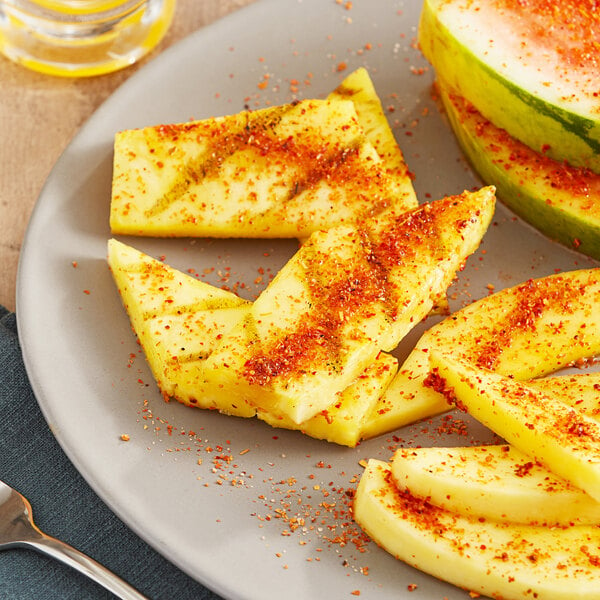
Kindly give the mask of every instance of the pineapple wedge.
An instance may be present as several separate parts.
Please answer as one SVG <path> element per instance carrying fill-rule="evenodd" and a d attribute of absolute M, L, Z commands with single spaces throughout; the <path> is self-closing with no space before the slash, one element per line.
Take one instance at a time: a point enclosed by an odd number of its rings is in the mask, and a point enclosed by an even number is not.
<path fill-rule="evenodd" d="M 483 298 L 456 312 L 427 331 L 401 366 L 397 375 L 375 407 L 363 433 L 364 438 L 372 437 L 449 409 L 445 399 L 434 390 L 423 386 L 423 381 L 429 370 L 428 354 L 435 349 L 452 349 L 452 353 L 498 372 L 521 380 L 533 378 L 553 372 L 581 358 L 595 355 L 600 352 L 600 336 L 596 333 L 600 327 L 600 269 L 584 269 L 532 280 Z"/>
<path fill-rule="evenodd" d="M 108 250 L 109 264 L 134 330 L 137 334 L 159 388 L 165 397 L 171 397 L 189 406 L 219 410 L 223 413 L 250 418 L 255 415 L 255 408 L 245 403 L 232 404 L 227 396 L 206 385 L 204 375 L 204 361 L 219 343 L 220 338 L 249 312 L 251 304 L 228 292 L 199 281 L 172 268 L 114 239 L 109 241 Z M 381 353 L 349 387 L 338 395 L 331 398 L 331 405 L 322 413 L 300 427 L 304 433 L 313 437 L 348 446 L 356 446 L 364 419 L 397 370 L 397 360 L 390 355 Z M 276 427 L 293 427 L 261 411 L 259 417 Z"/>
<path fill-rule="evenodd" d="M 418 205 L 410 177 L 367 72 L 362 69 L 349 76 L 327 100 L 313 100 L 194 122 L 122 131 L 115 136 L 112 198 L 110 223 L 113 233 L 164 236 L 250 237 L 306 237 L 315 230 L 368 219 L 381 213 L 399 214 Z M 383 153 L 384 160 L 377 154 L 377 148 Z"/>
<path fill-rule="evenodd" d="M 401 489 L 408 488 L 415 495 L 429 498 L 433 504 L 461 514 L 529 524 L 543 523 L 560 525 L 600 523 L 600 504 L 583 491 L 564 480 L 555 476 L 528 456 L 509 445 L 457 448 L 428 448 L 400 449 L 393 455 L 392 472 L 396 483 Z M 527 385 L 554 397 L 595 419 L 600 421 L 600 400 L 598 394 L 600 387 L 600 372 L 558 376 L 526 381 Z"/>
<path fill-rule="evenodd" d="M 542 464 L 552 472 L 585 491 L 596 500 L 600 501 L 600 423 L 571 406 L 523 383 L 436 350 L 430 353 L 431 374 L 426 381 L 447 397 L 450 402 L 455 403 L 518 449 Z"/>
<path fill-rule="evenodd" d="M 393 556 L 429 574 L 475 593 L 506 600 L 533 598 L 548 600 L 597 600 L 600 587 L 600 528 L 596 526 L 544 527 L 495 522 L 480 518 L 470 518 L 445 510 L 396 487 L 388 464 L 371 459 L 361 478 L 354 501 L 354 518 L 367 534 Z"/>
<path fill-rule="evenodd" d="M 300 424 L 329 407 L 331 397 L 350 385 L 381 351 L 394 349 L 401 338 L 428 314 L 435 298 L 445 290 L 466 258 L 477 248 L 493 215 L 495 199 L 493 188 L 484 188 L 476 192 L 447 198 L 421 206 L 376 232 L 360 228 L 340 227 L 313 234 L 255 301 L 247 318 L 234 327 L 206 361 L 206 379 L 231 397 L 254 404 L 260 409 Z"/>
<path fill-rule="evenodd" d="M 533 525 L 559 526 L 600 524 L 600 503 L 578 488 L 551 473 L 527 455 L 508 445 L 451 448 L 438 448 L 434 447 L 397 450 L 392 459 L 391 468 L 395 484 L 402 490 L 406 489 L 416 496 L 427 498 L 433 504 L 447 510 L 469 517 Z"/>
<path fill-rule="evenodd" d="M 304 422 L 300 424 L 296 424 L 288 418 L 281 416 L 276 417 L 265 411 L 258 411 L 257 416 L 274 427 L 298 430 L 312 437 L 347 446 L 354 447 L 358 444 L 364 423 L 372 408 L 395 374 L 397 369 L 397 359 L 386 353 L 380 353 L 377 357 L 351 385 L 338 394 L 337 400 L 325 410 Z"/>
<path fill-rule="evenodd" d="M 111 239 L 108 244 L 108 263 L 123 303 L 161 393 L 166 397 L 173 397 L 187 405 L 219 410 L 228 414 L 244 417 L 255 416 L 255 408 L 242 401 L 232 402 L 205 384 L 203 370 L 205 360 L 218 344 L 219 337 L 241 320 L 250 310 L 251 304 L 232 293 L 212 286 L 180 272 L 117 240 Z"/>

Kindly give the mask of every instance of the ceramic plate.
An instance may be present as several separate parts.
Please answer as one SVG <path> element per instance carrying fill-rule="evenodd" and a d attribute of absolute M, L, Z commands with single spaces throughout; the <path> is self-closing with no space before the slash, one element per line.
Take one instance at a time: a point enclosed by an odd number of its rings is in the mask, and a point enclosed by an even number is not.
<path fill-rule="evenodd" d="M 433 199 L 477 186 L 431 96 L 432 73 L 415 46 L 420 5 L 417 1 L 355 0 L 352 4 L 333 0 L 266 0 L 252 5 L 192 35 L 138 71 L 85 124 L 52 171 L 33 214 L 23 250 L 18 283 L 19 325 L 26 363 L 37 398 L 55 436 L 84 477 L 113 510 L 139 534 L 174 563 L 227 599 L 266 599 L 351 598 L 359 592 L 363 598 L 464 599 L 465 592 L 435 580 L 393 559 L 362 536 L 349 515 L 350 495 L 362 470 L 358 462 L 369 457 L 387 459 L 397 446 L 461 444 L 489 439 L 489 433 L 470 422 L 466 437 L 443 433 L 450 414 L 347 449 L 248 420 L 234 419 L 162 401 L 135 340 L 106 265 L 113 133 L 122 129 L 226 114 L 303 98 L 326 96 L 354 67 L 368 68 L 412 172 L 420 200 Z M 500 207 L 480 251 L 472 257 L 453 290 L 455 308 L 488 293 L 488 283 L 499 289 L 531 277 L 588 265 L 591 261 L 551 243 Z M 254 297 L 297 247 L 292 241 L 166 240 L 121 237 L 123 241 L 216 285 L 227 285 L 249 299 Z M 403 357 L 417 338 L 417 331 L 397 351 Z"/>

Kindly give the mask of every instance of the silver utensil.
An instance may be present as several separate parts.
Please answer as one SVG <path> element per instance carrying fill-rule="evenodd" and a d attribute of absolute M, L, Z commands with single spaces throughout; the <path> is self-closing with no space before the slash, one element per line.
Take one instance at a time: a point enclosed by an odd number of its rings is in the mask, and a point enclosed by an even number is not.
<path fill-rule="evenodd" d="M 32 548 L 66 564 L 87 576 L 123 600 L 148 600 L 131 586 L 97 562 L 71 546 L 42 532 L 34 523 L 31 506 L 28 500 L 18 492 L 0 480 L 0 550 L 18 547 Z"/>

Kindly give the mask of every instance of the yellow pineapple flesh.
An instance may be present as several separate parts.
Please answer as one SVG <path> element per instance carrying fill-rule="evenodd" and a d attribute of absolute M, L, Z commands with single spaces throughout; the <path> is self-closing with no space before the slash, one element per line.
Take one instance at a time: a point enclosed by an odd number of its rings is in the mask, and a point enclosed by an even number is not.
<path fill-rule="evenodd" d="M 225 413 L 245 417 L 254 416 L 256 409 L 244 402 L 232 402 L 205 384 L 203 366 L 206 359 L 218 344 L 218 339 L 247 313 L 251 304 L 230 292 L 217 288 L 178 271 L 119 241 L 111 239 L 108 244 L 108 262 L 122 301 L 142 347 L 153 375 L 163 395 L 176 398 L 182 403 L 203 408 L 217 409 Z"/>
<path fill-rule="evenodd" d="M 342 445 L 353 447 L 359 443 L 361 434 L 365 421 L 373 407 L 397 371 L 397 360 L 388 353 L 380 353 L 376 358 L 352 384 L 338 394 L 333 403 L 329 405 L 326 409 L 304 422 L 297 424 L 287 417 L 281 416 L 274 416 L 268 411 L 257 411 L 257 417 L 275 427 L 302 431 L 305 434 L 318 439 L 322 439 Z"/>
<path fill-rule="evenodd" d="M 450 400 L 524 453 L 543 464 L 547 469 L 582 489 L 596 500 L 600 502 L 600 423 L 582 412 L 558 399 L 524 383 L 477 366 L 463 359 L 458 359 L 437 350 L 431 352 L 430 359 L 432 372 L 427 381 Z"/>
<path fill-rule="evenodd" d="M 397 375 L 375 407 L 364 431 L 364 437 L 371 437 L 447 410 L 448 406 L 443 397 L 434 390 L 423 386 L 424 379 L 429 371 L 428 353 L 436 349 L 450 349 L 455 356 L 460 356 L 500 373 L 520 379 L 529 379 L 551 373 L 579 359 L 600 354 L 600 337 L 596 333 L 600 327 L 600 269 L 584 269 L 531 280 L 483 298 L 454 313 L 427 331 L 419 340 L 414 349 L 400 367 Z"/>
<path fill-rule="evenodd" d="M 362 129 L 353 102 L 334 96 L 328 100 L 311 100 L 199 121 L 122 131 L 115 136 L 110 223 L 113 234 L 164 236 L 249 237 L 306 237 L 316 230 L 364 220 L 390 210 L 396 215 L 417 204 L 408 174 L 398 168 L 397 159 L 389 171 Z M 369 104 L 362 102 L 363 121 L 368 118 Z"/>
<path fill-rule="evenodd" d="M 408 489 L 414 495 L 428 499 L 432 504 L 453 512 L 474 518 L 482 518 L 505 522 L 551 526 L 568 526 L 574 524 L 600 525 L 600 503 L 580 489 L 554 474 L 526 454 L 509 445 L 495 445 L 449 448 L 430 447 L 402 448 L 395 452 L 391 464 L 393 479 L 399 489 Z"/>
<path fill-rule="evenodd" d="M 173 398 L 189 406 L 212 409 L 236 416 L 251 417 L 255 415 L 255 408 L 243 402 L 233 403 L 220 387 L 207 386 L 204 374 L 205 360 L 218 346 L 223 335 L 248 314 L 251 304 L 228 292 L 199 281 L 168 266 L 133 248 L 114 239 L 109 242 L 109 264 L 123 302 L 160 390 L 166 397 Z M 275 418 L 264 411 L 257 416 L 273 426 L 300 429 L 309 436 L 348 446 L 356 446 L 364 420 L 397 369 L 397 360 L 390 355 L 381 353 L 349 387 L 330 399 L 330 406 L 321 414 L 296 428 L 290 422 Z"/>
<path fill-rule="evenodd" d="M 600 564 L 597 557 L 600 544 L 600 528 L 596 525 L 577 525 L 561 527 L 547 527 L 496 521 L 477 516 L 469 517 L 438 507 L 429 501 L 395 485 L 388 463 L 371 459 L 362 476 L 354 500 L 353 513 L 355 520 L 372 539 L 393 556 L 429 574 L 467 590 L 473 595 L 480 594 L 487 597 L 511 599 L 524 598 L 543 598 L 547 600 L 597 600 L 600 586 Z"/>
<path fill-rule="evenodd" d="M 429 313 L 434 302 L 447 287 L 464 261 L 479 245 L 493 214 L 495 201 L 493 188 L 484 188 L 476 192 L 450 197 L 424 205 L 393 221 L 385 220 L 369 229 L 340 227 L 313 234 L 255 301 L 247 317 L 232 329 L 206 363 L 207 379 L 233 397 L 255 404 L 258 408 L 300 424 L 327 408 L 331 397 L 350 385 L 381 351 L 392 350 L 407 333 Z"/>

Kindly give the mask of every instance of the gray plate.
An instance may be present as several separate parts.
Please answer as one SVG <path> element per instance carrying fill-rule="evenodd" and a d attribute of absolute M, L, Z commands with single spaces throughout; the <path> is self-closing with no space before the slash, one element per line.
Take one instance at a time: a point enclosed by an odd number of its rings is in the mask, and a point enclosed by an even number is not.
<path fill-rule="evenodd" d="M 274 430 L 259 422 L 240 420 L 162 402 L 134 338 L 105 262 L 108 222 L 113 134 L 120 129 L 220 115 L 304 97 L 323 97 L 356 66 L 368 67 L 412 171 L 421 201 L 479 185 L 462 159 L 448 127 L 430 98 L 432 73 L 414 46 L 420 3 L 383 0 L 355 1 L 351 10 L 332 0 L 267 0 L 251 6 L 195 34 L 163 54 L 133 76 L 86 123 L 56 165 L 38 201 L 25 240 L 18 280 L 18 317 L 25 359 L 38 401 L 57 439 L 85 478 L 116 513 L 155 548 L 188 573 L 227 598 L 261 599 L 350 598 L 355 589 L 365 598 L 463 599 L 466 593 L 422 574 L 360 539 L 348 513 L 348 490 L 355 487 L 363 457 L 388 458 L 398 445 L 454 445 L 490 439 L 489 433 L 471 422 L 468 437 L 437 433 L 442 417 L 363 444 L 352 450 L 313 440 L 298 433 Z M 531 277 L 593 264 L 589 260 L 553 244 L 500 208 L 479 253 L 471 258 L 455 286 L 454 308 L 488 293 L 487 284 L 501 288 Z M 193 269 L 213 284 L 244 284 L 239 293 L 252 299 L 261 288 L 259 268 L 273 274 L 295 250 L 295 241 L 261 241 L 121 239 L 183 270 Z M 408 337 L 397 353 L 404 357 L 419 332 Z M 132 438 L 126 443 L 119 438 L 124 432 Z"/>

